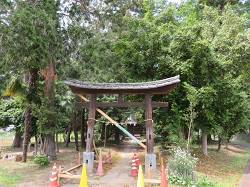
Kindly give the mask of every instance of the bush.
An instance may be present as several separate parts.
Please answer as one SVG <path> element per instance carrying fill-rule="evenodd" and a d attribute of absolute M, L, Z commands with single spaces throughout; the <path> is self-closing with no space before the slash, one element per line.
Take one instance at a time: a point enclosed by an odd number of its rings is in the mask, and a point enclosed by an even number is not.
<path fill-rule="evenodd" d="M 48 160 L 46 155 L 39 155 L 41 156 L 36 156 L 33 161 L 34 161 L 35 164 L 39 164 L 41 166 L 46 166 L 50 163 L 49 160 Z"/>
<path fill-rule="evenodd" d="M 184 179 L 183 176 L 177 174 L 173 174 L 173 173 L 168 175 L 168 179 L 169 183 L 180 186 L 195 187 L 213 187 L 214 185 L 210 179 L 204 176 L 199 178 L 196 180 L 191 180 L 193 179 L 189 177 Z"/>
<path fill-rule="evenodd" d="M 195 165 L 198 160 L 199 159 L 194 157 L 189 153 L 188 153 L 184 150 L 182 150 L 179 146 L 178 148 L 174 148 L 170 150 L 171 154 L 171 156 L 168 163 L 169 168 L 169 172 L 171 172 L 180 175 L 178 176 L 183 176 L 183 178 L 186 178 L 192 176 Z"/>
<path fill-rule="evenodd" d="M 194 168 L 198 160 L 199 159 L 194 157 L 189 153 L 179 147 L 178 148 L 174 148 L 170 150 L 171 156 L 168 162 L 168 179 L 170 183 L 180 186 L 197 187 L 211 187 L 215 185 L 211 182 L 211 180 L 206 177 L 201 177 L 196 180 L 194 180 L 193 171 L 194 173 Z"/>

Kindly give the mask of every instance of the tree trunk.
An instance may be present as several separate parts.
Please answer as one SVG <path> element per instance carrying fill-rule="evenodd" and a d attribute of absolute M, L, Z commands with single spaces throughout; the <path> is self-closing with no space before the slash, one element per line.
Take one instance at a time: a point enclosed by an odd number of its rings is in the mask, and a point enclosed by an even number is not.
<path fill-rule="evenodd" d="M 51 56 L 50 63 L 42 73 L 45 79 L 44 84 L 44 90 L 45 98 L 46 96 L 49 100 L 48 105 L 48 110 L 54 111 L 55 100 L 54 87 L 56 77 L 54 73 L 55 71 L 55 63 L 53 55 L 54 51 L 55 50 L 51 47 L 49 48 Z M 45 151 L 44 153 L 52 160 L 56 160 L 56 153 L 54 136 L 55 132 L 51 130 L 50 133 L 45 135 L 44 149 Z M 49 129 L 53 129 L 55 126 L 53 121 L 54 121 L 55 116 L 48 116 L 48 121 L 46 125 L 47 128 Z"/>
<path fill-rule="evenodd" d="M 79 151 L 78 140 L 78 130 L 76 122 L 76 114 L 73 115 L 73 121 L 72 119 L 74 133 L 75 141 L 75 147 L 76 151 Z"/>
<path fill-rule="evenodd" d="M 56 152 L 59 153 L 59 146 L 58 137 L 58 133 L 56 133 Z"/>
<path fill-rule="evenodd" d="M 13 148 L 18 148 L 22 146 L 23 141 L 22 134 L 18 128 L 17 128 L 15 133 L 15 137 L 12 145 Z"/>
<path fill-rule="evenodd" d="M 204 128 L 202 130 L 202 153 L 206 156 L 208 156 L 207 147 L 207 130 L 208 129 Z"/>
<path fill-rule="evenodd" d="M 118 143 L 120 142 L 120 131 L 117 127 L 115 130 L 115 142 Z"/>
<path fill-rule="evenodd" d="M 27 153 L 29 141 L 29 135 L 31 120 L 31 110 L 30 108 L 26 108 L 25 113 L 25 125 L 24 130 L 23 145 L 23 156 L 22 161 L 25 162 L 26 162 L 27 157 Z"/>
<path fill-rule="evenodd" d="M 183 125 L 180 125 L 178 131 L 179 129 L 179 138 L 180 136 L 181 140 L 185 140 L 185 133 L 186 135 L 185 130 Z"/>
<path fill-rule="evenodd" d="M 44 152 L 48 157 L 48 158 L 50 161 L 55 160 L 56 160 L 56 153 L 55 140 L 54 135 L 50 135 L 52 134 L 46 136 L 44 141 L 44 145 L 47 145 L 45 146 L 44 147 Z"/>
<path fill-rule="evenodd" d="M 72 132 L 71 121 L 68 126 L 67 134 L 65 139 L 64 146 L 64 147 L 68 147 L 69 146 L 70 138 L 71 130 Z"/>
<path fill-rule="evenodd" d="M 218 135 L 218 147 L 217 151 L 220 151 L 221 147 L 222 139 L 220 135 Z"/>
<path fill-rule="evenodd" d="M 82 115 L 81 128 L 81 148 L 85 148 L 86 147 L 85 136 L 85 127 L 87 126 L 86 122 L 87 123 L 85 115 L 87 113 L 85 112 L 86 108 L 83 108 L 82 110 L 82 114 L 81 117 Z"/>
<path fill-rule="evenodd" d="M 30 134 L 31 118 L 32 118 L 31 113 L 31 108 L 27 107 L 25 111 L 25 118 L 24 127 L 23 144 L 23 156 L 22 161 L 25 162 L 26 162 L 27 157 L 28 143 L 29 145 Z M 28 86 L 29 91 L 33 94 L 35 94 L 36 89 L 37 85 L 36 86 L 37 75 L 38 69 L 32 68 L 34 69 L 30 69 L 28 80 L 28 82 L 29 88 Z M 32 100 L 29 100 L 30 103 L 32 103 Z"/>
<path fill-rule="evenodd" d="M 34 155 L 32 156 L 36 156 L 37 154 L 37 153 L 38 139 L 36 135 L 35 137 L 35 142 Z"/>

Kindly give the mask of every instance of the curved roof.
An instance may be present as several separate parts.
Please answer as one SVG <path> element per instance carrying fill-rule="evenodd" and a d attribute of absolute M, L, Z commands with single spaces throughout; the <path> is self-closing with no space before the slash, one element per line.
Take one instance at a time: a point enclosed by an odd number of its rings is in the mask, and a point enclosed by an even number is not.
<path fill-rule="evenodd" d="M 128 94 L 141 94 L 145 93 L 160 94 L 164 94 L 170 92 L 180 81 L 179 76 L 180 75 L 169 78 L 168 78 L 161 80 L 145 82 L 127 83 L 101 83 L 95 82 L 81 81 L 72 79 L 68 79 L 64 81 L 71 89 L 74 93 L 90 94 L 94 93 L 99 94 L 123 94 L 121 93 Z"/>

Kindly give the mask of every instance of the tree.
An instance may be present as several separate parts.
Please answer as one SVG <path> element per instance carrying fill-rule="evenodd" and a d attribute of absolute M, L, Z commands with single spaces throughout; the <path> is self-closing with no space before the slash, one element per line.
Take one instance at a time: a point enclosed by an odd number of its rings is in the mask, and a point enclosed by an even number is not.
<path fill-rule="evenodd" d="M 22 138 L 21 136 L 23 131 L 24 117 L 24 112 L 22 99 L 20 97 L 16 97 L 14 98 L 6 99 L 1 102 L 0 107 L 0 120 L 1 128 L 4 128 L 9 126 L 10 125 L 14 125 L 15 129 L 15 137 L 13 142 L 12 147 L 16 148 L 17 147 L 21 147 L 22 142 Z"/>
<path fill-rule="evenodd" d="M 4 22 L 2 38 L 3 54 L 4 59 L 0 62 L 6 73 L 7 72 L 11 72 L 11 74 L 18 74 L 24 76 L 26 74 L 28 82 L 28 93 L 35 93 L 37 86 L 36 82 L 39 70 L 44 69 L 47 65 L 46 72 L 46 78 L 50 77 L 45 82 L 45 94 L 51 101 L 48 106 L 50 110 L 53 110 L 54 101 L 53 89 L 54 81 L 54 77 L 55 58 L 60 50 L 61 43 L 60 40 L 58 19 L 56 14 L 59 5 L 59 1 L 49 1 L 49 2 L 41 0 L 33 2 L 27 1 L 14 1 L 8 9 L 12 11 L 7 16 Z M 22 160 L 26 162 L 27 147 L 29 139 L 29 132 L 31 121 L 31 110 L 30 106 L 27 106 L 25 114 L 25 124 L 23 150 L 24 155 Z M 55 151 L 49 147 L 54 145 L 52 138 L 53 135 L 48 135 L 48 148 L 46 153 L 52 160 L 56 158 L 54 153 Z M 27 96 L 29 104 L 34 102 L 32 97 Z M 48 124 L 48 129 L 53 125 Z"/>
<path fill-rule="evenodd" d="M 167 5 L 161 9 L 161 13 L 155 14 L 149 13 L 156 11 L 148 8 L 149 14 L 143 14 L 148 16 L 141 18 L 129 17 L 125 17 L 124 21 L 128 25 L 117 41 L 115 46 L 116 53 L 119 55 L 129 72 L 130 77 L 134 76 L 134 79 L 141 80 L 156 79 L 168 77 L 177 74 L 181 75 L 181 80 L 195 88 L 198 92 L 197 103 L 194 108 L 197 113 L 197 116 L 194 121 L 196 128 L 201 128 L 203 136 L 203 153 L 207 156 L 207 133 L 220 122 L 216 120 L 216 112 L 213 107 L 217 105 L 216 100 L 216 94 L 219 86 L 223 79 L 230 81 L 241 76 L 244 70 L 243 66 L 239 67 L 238 65 L 248 63 L 249 59 L 247 50 L 249 45 L 243 41 L 248 41 L 247 22 L 246 15 L 231 10 L 231 6 L 223 7 L 224 11 L 222 12 L 217 8 L 205 6 L 201 9 L 192 1 L 181 4 L 178 10 L 172 5 Z M 181 83 L 174 92 L 177 96 L 174 99 L 171 94 L 164 98 L 170 100 L 175 108 L 171 112 L 176 112 L 170 117 L 176 119 L 176 122 L 168 119 L 167 123 L 184 123 L 185 127 L 188 122 L 185 116 L 188 110 L 188 94 Z M 166 117 L 159 117 L 159 122 L 166 121 Z M 244 92 L 244 86 L 236 90 Z M 172 10 L 171 14 L 165 10 Z M 162 124 L 160 128 L 156 130 L 162 130 Z M 248 110 L 243 107 L 242 111 Z M 235 96 L 231 95 L 227 99 Z M 233 112 L 233 108 L 229 108 Z M 219 108 L 224 106 L 222 104 Z M 180 125 L 173 125 L 176 127 Z"/>

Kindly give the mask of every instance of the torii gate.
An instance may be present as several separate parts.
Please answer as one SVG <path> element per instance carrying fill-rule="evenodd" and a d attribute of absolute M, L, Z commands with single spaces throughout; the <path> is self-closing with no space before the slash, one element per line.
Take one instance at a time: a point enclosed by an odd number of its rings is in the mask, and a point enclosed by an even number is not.
<path fill-rule="evenodd" d="M 152 107 L 164 107 L 168 106 L 168 102 L 156 102 L 152 101 L 152 95 L 157 94 L 166 94 L 172 91 L 180 81 L 179 76 L 169 78 L 165 79 L 156 81 L 145 82 L 131 83 L 102 83 L 82 81 L 69 79 L 64 82 L 71 88 L 72 92 L 76 94 L 84 100 L 85 102 L 76 103 L 77 106 L 89 107 L 87 137 L 86 150 L 83 154 L 83 162 L 87 164 L 87 171 L 92 173 L 94 164 L 94 152 L 92 152 L 93 146 L 93 138 L 95 119 L 96 110 L 129 136 L 131 138 L 147 150 L 147 154 L 145 156 L 145 168 L 156 169 L 156 156 L 154 153 L 153 144 L 154 146 L 153 128 Z M 97 107 L 144 107 L 146 111 L 145 119 L 146 125 L 146 146 L 129 133 L 115 121 L 113 120 Z M 144 94 L 144 102 L 123 102 L 122 95 L 124 94 Z M 96 99 L 98 94 L 118 94 L 118 102 L 97 102 Z M 83 95 L 90 95 L 90 100 L 88 101 Z"/>

